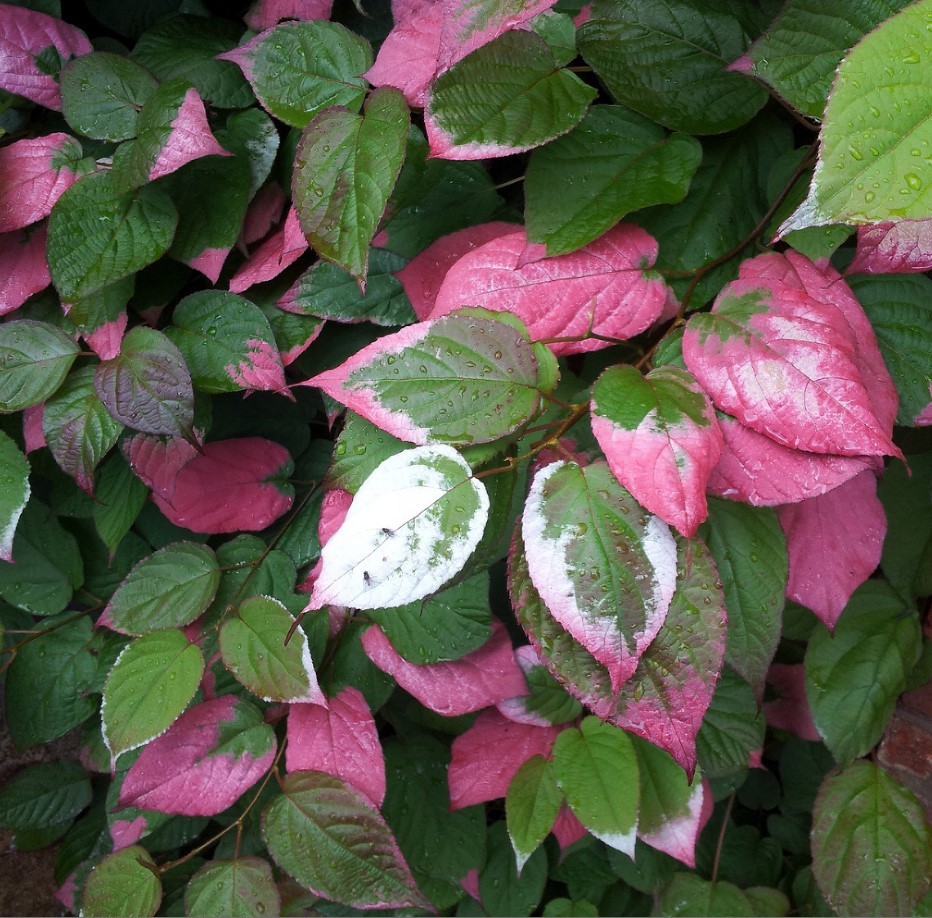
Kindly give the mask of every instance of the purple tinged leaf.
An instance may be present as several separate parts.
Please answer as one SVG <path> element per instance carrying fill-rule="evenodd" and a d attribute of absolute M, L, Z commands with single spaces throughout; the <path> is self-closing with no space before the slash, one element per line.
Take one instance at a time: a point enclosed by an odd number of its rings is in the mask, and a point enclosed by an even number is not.
<path fill-rule="evenodd" d="M 545 245 L 529 243 L 523 231 L 499 237 L 465 254 L 449 269 L 438 292 L 431 319 L 468 305 L 519 315 L 535 341 L 580 337 L 580 341 L 555 340 L 550 346 L 556 355 L 584 352 L 608 347 L 611 342 L 585 337 L 591 333 L 621 341 L 645 331 L 661 314 L 670 292 L 663 280 L 649 271 L 657 256 L 657 243 L 648 233 L 633 225 L 621 223 L 595 241 L 573 253 L 547 258 Z"/>
<path fill-rule="evenodd" d="M 522 531 L 532 583 L 554 618 L 608 670 L 614 693 L 634 674 L 638 661 L 661 627 L 673 596 L 677 579 L 676 545 L 665 523 L 644 511 L 618 483 L 604 463 L 595 463 L 585 468 L 561 460 L 544 467 L 534 476 L 523 514 Z"/>
<path fill-rule="evenodd" d="M 40 70 L 35 59 L 46 47 L 53 46 L 62 60 L 90 53 L 93 49 L 83 31 L 47 14 L 26 8 L 3 4 L 0 8 L 0 88 L 24 97 L 39 105 L 59 111 L 61 107 L 60 89 L 55 77 Z"/>
<path fill-rule="evenodd" d="M 252 286 L 275 278 L 301 256 L 308 248 L 308 242 L 299 224 L 296 212 L 292 206 L 289 210 L 282 228 L 267 239 L 257 248 L 231 278 L 229 288 L 232 293 L 240 293 Z"/>
<path fill-rule="evenodd" d="M 80 143 L 69 135 L 61 132 L 20 140 L 0 149 L 0 234 L 23 228 L 47 216 L 62 193 L 76 181 L 78 175 L 68 167 L 67 160 L 79 158 L 81 150 Z"/>
<path fill-rule="evenodd" d="M 866 580 L 879 564 L 887 526 L 885 513 L 877 494 L 877 478 L 873 471 L 864 471 L 825 494 L 777 508 L 777 517 L 786 536 L 789 561 L 787 596 L 812 610 L 831 631 L 857 587 Z"/>
<path fill-rule="evenodd" d="M 47 228 L 45 224 L 30 231 L 0 234 L 0 316 L 16 310 L 34 294 L 46 288 L 51 280 L 46 258 Z"/>
<path fill-rule="evenodd" d="M 276 744 L 274 733 L 257 709 L 247 702 L 232 695 L 226 695 L 194 706 L 182 715 L 166 732 L 149 743 L 127 773 L 119 792 L 119 805 L 189 816 L 213 816 L 228 808 L 267 772 L 275 758 Z"/>
<path fill-rule="evenodd" d="M 857 245 L 854 258 L 845 273 L 918 273 L 932 270 L 932 219 L 880 223 L 857 228 Z"/>
<path fill-rule="evenodd" d="M 676 367 L 659 367 L 645 377 L 632 365 L 608 368 L 593 386 L 591 426 L 614 475 L 644 507 L 689 538 L 708 514 L 705 492 L 707 481 L 721 451 L 722 438 L 713 408 L 708 398 L 689 373 Z"/>
<path fill-rule="evenodd" d="M 288 772 L 314 770 L 333 775 L 356 787 L 377 807 L 381 807 L 386 791 L 385 763 L 375 721 L 362 693 L 352 687 L 347 687 L 330 700 L 326 708 L 318 705 L 294 704 L 289 706 L 287 725 L 286 768 Z"/>
<path fill-rule="evenodd" d="M 315 19 L 329 20 L 332 9 L 332 0 L 254 0 L 244 19 L 249 28 L 258 32 L 272 27 L 283 20 L 294 20 L 307 21 Z"/>

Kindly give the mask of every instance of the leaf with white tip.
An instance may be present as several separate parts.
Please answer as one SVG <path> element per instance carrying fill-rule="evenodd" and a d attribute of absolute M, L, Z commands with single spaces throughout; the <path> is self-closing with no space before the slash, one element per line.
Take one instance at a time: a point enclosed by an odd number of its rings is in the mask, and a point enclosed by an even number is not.
<path fill-rule="evenodd" d="M 524 763 L 514 776 L 508 788 L 506 799 L 506 822 L 519 871 L 551 830 L 564 799 L 557 780 L 553 762 L 540 755 L 535 755 Z"/>
<path fill-rule="evenodd" d="M 12 549 L 17 524 L 31 492 L 29 481 L 30 465 L 14 441 L 6 434 L 0 431 L 0 464 L 4 469 L 4 477 L 0 485 L 0 561 L 13 562 Z"/>

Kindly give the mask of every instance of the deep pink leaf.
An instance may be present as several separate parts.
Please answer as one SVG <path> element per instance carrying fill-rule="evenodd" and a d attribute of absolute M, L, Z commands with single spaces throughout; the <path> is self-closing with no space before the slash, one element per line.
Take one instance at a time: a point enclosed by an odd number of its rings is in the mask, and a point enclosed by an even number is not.
<path fill-rule="evenodd" d="M 812 610 L 831 631 L 855 589 L 869 577 L 879 564 L 886 526 L 884 509 L 877 496 L 877 476 L 871 471 L 864 471 L 826 494 L 777 508 L 778 519 L 787 539 L 789 566 L 787 596 Z"/>
<path fill-rule="evenodd" d="M 625 340 L 645 330 L 661 315 L 669 292 L 665 282 L 649 270 L 657 256 L 657 243 L 647 232 L 632 224 L 619 224 L 598 239 L 576 252 L 547 258 L 545 246 L 528 242 L 524 231 L 503 236 L 478 247 L 461 258 L 447 271 L 430 318 L 435 318 L 466 305 L 513 313 L 525 322 L 533 340 L 580 337 L 582 341 L 559 341 L 550 345 L 556 355 L 579 353 L 608 347 L 610 342 L 585 337 L 591 332 L 617 340 Z"/>
<path fill-rule="evenodd" d="M 229 286 L 231 292 L 240 293 L 254 285 L 273 279 L 298 259 L 308 249 L 308 243 L 300 227 L 295 209 L 290 207 L 283 227 L 262 243 L 232 277 Z"/>
<path fill-rule="evenodd" d="M 163 499 L 170 500 L 174 492 L 178 475 L 184 466 L 199 453 L 196 446 L 180 438 L 163 438 L 143 434 L 139 434 L 123 442 L 123 452 L 128 463 L 136 476 L 148 487 L 159 494 Z"/>
<path fill-rule="evenodd" d="M 771 506 L 795 502 L 823 494 L 863 471 L 872 468 L 877 460 L 867 457 L 827 455 L 807 452 L 780 445 L 770 438 L 747 427 L 736 419 L 723 415 L 719 419 L 719 427 L 723 436 L 723 448 L 717 465 L 712 469 L 707 486 L 708 494 L 745 502 L 755 506 Z"/>
<path fill-rule="evenodd" d="M 452 745 L 452 756 L 448 771 L 451 810 L 504 797 L 512 779 L 525 761 L 535 755 L 549 756 L 554 742 L 562 727 L 542 727 L 515 723 L 494 710 L 483 711 L 469 729 L 455 739 Z"/>
<path fill-rule="evenodd" d="M 75 181 L 78 175 L 67 167 L 61 154 L 65 148 L 80 152 L 80 147 L 70 135 L 61 132 L 17 141 L 0 149 L 0 234 L 25 227 L 47 216 L 58 199 Z"/>
<path fill-rule="evenodd" d="M 216 283 L 231 248 L 207 248 L 186 262 L 191 268 L 198 271 L 210 280 L 212 284 Z"/>
<path fill-rule="evenodd" d="M 857 244 L 855 256 L 845 273 L 912 273 L 932 270 L 932 219 L 922 220 L 906 220 L 898 222 L 886 222 L 857 228 Z"/>
<path fill-rule="evenodd" d="M 318 523 L 318 535 L 321 546 L 325 545 L 333 534 L 342 526 L 353 500 L 353 493 L 340 489 L 330 489 L 325 495 L 322 502 L 320 515 Z"/>
<path fill-rule="evenodd" d="M 932 426 L 932 383 L 930 383 L 930 401 L 922 411 L 918 414 L 914 420 L 914 426 Z"/>
<path fill-rule="evenodd" d="M 306 21 L 316 19 L 329 20 L 332 9 L 332 0 L 255 0 L 244 17 L 245 23 L 254 31 L 259 32 L 272 27 L 282 20 L 291 19 Z"/>
<path fill-rule="evenodd" d="M 563 851 L 589 834 L 587 830 L 575 815 L 567 804 L 563 804 L 552 827 L 552 833 Z"/>
<path fill-rule="evenodd" d="M 281 222 L 282 213 L 287 202 L 286 196 L 280 186 L 272 180 L 259 189 L 249 206 L 244 222 L 242 232 L 242 240 L 246 245 L 250 245 L 262 239 L 276 226 Z"/>
<path fill-rule="evenodd" d="M 90 53 L 93 49 L 85 34 L 79 29 L 47 14 L 21 7 L 2 4 L 0 8 L 0 88 L 24 97 L 42 106 L 56 110 L 61 110 L 60 89 L 55 76 L 43 72 L 37 65 L 35 57 L 49 46 L 54 46 L 62 60 Z"/>
<path fill-rule="evenodd" d="M 718 408 L 787 447 L 821 453 L 849 455 L 902 455 L 891 439 L 897 396 L 866 315 L 846 284 L 830 266 L 817 266 L 797 252 L 763 254 L 742 264 L 739 279 L 722 290 L 711 313 L 692 316 L 683 339 L 684 361 Z"/>
<path fill-rule="evenodd" d="M 153 181 L 177 170 L 187 163 L 204 156 L 213 155 L 231 156 L 212 135 L 206 116 L 204 104 L 196 89 L 192 87 L 187 90 L 174 118 L 171 123 L 171 131 L 155 162 L 149 172 L 149 180 Z"/>
<path fill-rule="evenodd" d="M 402 658 L 377 626 L 370 627 L 363 636 L 362 643 L 367 654 L 374 664 L 395 678 L 398 683 L 426 707 L 448 717 L 473 712 L 526 692 L 526 684 L 522 673 L 515 662 L 509 635 L 502 625 L 494 624 L 492 637 L 480 648 L 456 661 L 421 665 L 412 664 Z"/>
<path fill-rule="evenodd" d="M 119 805 L 189 816 L 212 816 L 228 808 L 266 773 L 274 761 L 276 750 L 274 735 L 255 708 L 231 694 L 195 705 L 183 714 L 166 732 L 148 744 L 126 775 L 120 790 Z"/>
<path fill-rule="evenodd" d="M 230 364 L 223 368 L 233 382 L 245 389 L 276 391 L 291 397 L 285 380 L 283 363 L 279 352 L 267 341 L 260 339 L 247 339 L 245 343 L 247 349 L 241 360 L 236 365 Z"/>
<path fill-rule="evenodd" d="M 821 737 L 815 725 L 809 708 L 805 685 L 805 665 L 799 664 L 772 663 L 767 675 L 767 682 L 776 693 L 776 699 L 764 703 L 763 709 L 769 726 L 788 731 L 805 740 L 820 742 Z"/>
<path fill-rule="evenodd" d="M 148 820 L 145 816 L 141 815 L 131 819 L 115 819 L 110 825 L 109 830 L 114 851 L 119 851 L 136 843 L 146 832 L 148 825 Z"/>
<path fill-rule="evenodd" d="M 90 331 L 85 331 L 82 336 L 93 352 L 102 360 L 110 360 L 116 357 L 120 352 L 122 342 L 128 322 L 128 316 L 127 312 L 122 312 L 116 319 L 108 321 Z"/>
<path fill-rule="evenodd" d="M 322 771 L 343 779 L 365 794 L 376 807 L 380 807 L 384 799 L 386 787 L 384 759 L 375 722 L 363 695 L 354 687 L 348 687 L 330 700 L 328 709 L 318 705 L 294 704 L 289 706 L 287 726 L 286 771 L 312 770 Z"/>
<path fill-rule="evenodd" d="M 0 235 L 0 316 L 16 310 L 31 296 L 47 287 L 51 280 L 46 258 L 47 227 L 43 225 L 28 232 L 18 231 Z"/>
<path fill-rule="evenodd" d="M 429 316 L 434 307 L 439 290 L 446 273 L 455 262 L 479 246 L 520 229 L 516 224 L 496 221 L 462 229 L 438 239 L 409 262 L 396 276 L 401 283 L 418 319 L 422 321 Z"/>
<path fill-rule="evenodd" d="M 23 412 L 23 428 L 24 450 L 27 455 L 36 450 L 46 446 L 43 423 L 44 403 L 26 408 Z"/>

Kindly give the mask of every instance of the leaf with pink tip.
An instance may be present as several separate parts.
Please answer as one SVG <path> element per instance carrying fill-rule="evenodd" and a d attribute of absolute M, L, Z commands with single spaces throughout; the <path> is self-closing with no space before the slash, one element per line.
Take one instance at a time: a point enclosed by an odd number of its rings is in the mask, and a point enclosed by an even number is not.
<path fill-rule="evenodd" d="M 0 149 L 0 234 L 23 228 L 47 216 L 62 193 L 76 181 L 78 175 L 70 166 L 81 157 L 81 146 L 76 139 L 67 134 L 58 132 L 39 137 L 20 140 Z"/>
<path fill-rule="evenodd" d="M 642 505 L 687 537 L 691 537 L 708 513 L 705 492 L 708 477 L 720 454 L 722 439 L 714 411 L 707 397 L 689 373 L 676 367 L 658 367 L 645 377 L 632 365 L 610 367 L 597 380 L 592 390 L 592 431 L 603 450 L 614 475 Z"/>
<path fill-rule="evenodd" d="M 820 496 L 778 508 L 777 515 L 786 537 L 789 562 L 787 596 L 812 610 L 831 631 L 855 589 L 869 577 L 879 564 L 886 527 L 886 515 L 876 493 L 877 479 L 873 471 L 864 471 L 832 490 Z"/>
<path fill-rule="evenodd" d="M 524 677 L 514 660 L 510 637 L 502 625 L 494 626 L 492 637 L 479 649 L 455 661 L 433 664 L 418 665 L 409 663 L 402 658 L 377 626 L 370 627 L 363 636 L 362 645 L 371 660 L 426 707 L 445 716 L 455 716 L 476 711 L 526 691 Z"/>
<path fill-rule="evenodd" d="M 621 341 L 645 331 L 662 313 L 669 291 L 663 280 L 649 270 L 657 256 L 657 242 L 645 231 L 633 225 L 619 224 L 595 241 L 573 253 L 547 258 L 545 245 L 529 243 L 524 231 L 502 236 L 465 254 L 449 269 L 438 292 L 431 319 L 468 304 L 520 316 L 535 341 L 579 337 L 581 341 L 556 341 L 550 346 L 557 356 L 606 348 L 610 342 L 585 337 L 590 333 Z"/>
<path fill-rule="evenodd" d="M 322 771 L 340 778 L 356 787 L 377 807 L 381 807 L 385 796 L 386 784 L 384 759 L 375 722 L 363 694 L 353 687 L 347 687 L 329 701 L 327 709 L 318 705 L 290 704 L 287 721 L 286 769 L 289 772 L 307 770 Z"/>
<path fill-rule="evenodd" d="M 23 7 L 2 4 L 0 10 L 0 88 L 28 99 L 39 105 L 56 110 L 61 109 L 61 96 L 57 80 L 38 66 L 36 57 L 47 48 L 53 47 L 62 61 L 89 53 L 94 50 L 83 31 L 50 15 Z"/>
<path fill-rule="evenodd" d="M 523 514 L 522 537 L 526 546 L 530 577 L 552 616 L 608 670 L 615 693 L 633 675 L 639 660 L 662 626 L 675 590 L 677 575 L 675 542 L 666 525 L 659 518 L 646 513 L 614 477 L 606 464 L 600 461 L 584 468 L 561 460 L 544 467 L 534 476 Z"/>
<path fill-rule="evenodd" d="M 512 779 L 526 761 L 536 755 L 548 757 L 561 728 L 536 726 L 516 723 L 504 717 L 495 709 L 482 712 L 471 727 L 453 741 L 451 762 L 448 771 L 451 810 L 505 797 Z"/>
<path fill-rule="evenodd" d="M 902 455 L 891 439 L 893 417 L 889 413 L 891 397 L 894 416 L 897 399 L 865 314 L 842 280 L 837 277 L 832 294 L 826 289 L 830 278 L 797 253 L 790 256 L 765 254 L 742 264 L 741 276 L 722 291 L 711 313 L 693 315 L 682 340 L 685 363 L 718 408 L 783 445 L 812 452 L 848 455 Z"/>
<path fill-rule="evenodd" d="M 932 219 L 920 220 L 905 220 L 897 222 L 886 222 L 857 227 L 857 245 L 854 258 L 845 273 L 920 273 L 932 270 Z"/>
<path fill-rule="evenodd" d="M 308 248 L 308 242 L 301 229 L 296 212 L 292 206 L 288 212 L 282 227 L 261 243 L 231 278 L 229 288 L 232 293 L 240 293 L 252 286 L 275 278 L 298 259 Z"/>
<path fill-rule="evenodd" d="M 231 694 L 196 704 L 188 710 L 163 734 L 148 744 L 126 774 L 119 793 L 119 805 L 189 816 L 213 816 L 229 807 L 267 772 L 275 758 L 276 742 L 273 731 L 253 705 Z"/>
<path fill-rule="evenodd" d="M 244 19 L 249 28 L 257 32 L 273 27 L 283 20 L 292 20 L 307 21 L 315 19 L 326 20 L 330 19 L 332 8 L 332 0 L 254 0 Z"/>
<path fill-rule="evenodd" d="M 7 233 L 0 235 L 0 316 L 18 309 L 34 294 L 46 288 L 52 282 L 46 258 L 47 228 L 44 224 L 30 231 Z"/>
<path fill-rule="evenodd" d="M 764 703 L 763 708 L 768 726 L 790 732 L 807 741 L 820 742 L 822 738 L 813 720 L 806 694 L 806 673 L 804 664 L 772 663 L 767 675 L 767 682 L 774 697 Z"/>

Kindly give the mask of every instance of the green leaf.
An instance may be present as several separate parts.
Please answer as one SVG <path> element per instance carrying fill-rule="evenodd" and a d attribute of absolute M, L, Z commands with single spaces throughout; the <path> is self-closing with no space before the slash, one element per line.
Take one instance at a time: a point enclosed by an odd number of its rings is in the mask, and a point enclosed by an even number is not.
<path fill-rule="evenodd" d="M 165 253 L 172 241 L 177 221 L 177 213 L 170 199 L 161 191 L 150 185 L 126 194 L 116 193 L 110 173 L 100 172 L 81 178 L 58 199 L 50 217 L 47 256 L 52 279 L 64 302 L 69 302 L 84 297 L 139 271 Z"/>
<path fill-rule="evenodd" d="M 104 685 L 102 709 L 103 737 L 111 756 L 111 765 L 123 753 L 141 746 L 162 733 L 181 715 L 193 697 L 204 671 L 204 660 L 199 648 L 187 640 L 181 631 L 170 629 L 150 633 L 136 639 L 121 652 Z"/>
<path fill-rule="evenodd" d="M 697 737 L 697 752 L 702 773 L 711 778 L 726 777 L 748 768 L 750 754 L 763 746 L 766 723 L 758 708 L 753 692 L 745 681 L 731 670 L 726 668 L 719 679 L 713 698 Z"/>
<path fill-rule="evenodd" d="M 227 617 L 220 630 L 220 648 L 224 664 L 241 684 L 267 701 L 308 702 L 321 703 L 323 699 L 318 684 L 306 636 L 300 628 L 295 629 L 287 645 L 285 639 L 294 624 L 294 617 L 279 601 L 267 596 L 254 596 L 241 603 L 235 616 Z"/>
<path fill-rule="evenodd" d="M 57 390 L 67 375 L 79 350 L 75 342 L 53 325 L 31 320 L 11 320 L 0 325 L 0 413 L 12 413 L 43 402 Z"/>
<path fill-rule="evenodd" d="M 283 796 L 277 798 L 264 810 L 262 821 L 262 835 L 273 860 L 301 884 L 316 894 L 354 908 L 431 907 L 416 886 L 391 832 L 382 817 L 363 795 L 336 777 L 315 771 L 298 771 L 288 775 L 282 784 Z"/>
<path fill-rule="evenodd" d="M 852 289 L 867 314 L 876 333 L 881 352 L 895 384 L 899 398 L 899 406 L 896 421 L 899 425 L 914 426 L 916 419 L 929 403 L 932 380 L 932 282 L 927 276 L 918 275 L 856 275 L 848 280 Z"/>
<path fill-rule="evenodd" d="M 477 159 L 525 151 L 541 145 L 567 132 L 580 121 L 597 93 L 568 70 L 559 68 L 552 52 L 544 40 L 531 31 L 510 30 L 473 52 L 444 72 L 434 81 L 425 115 L 425 121 L 432 155 L 452 159 Z"/>
<path fill-rule="evenodd" d="M 567 693 L 566 689 L 552 676 L 544 665 L 532 667 L 523 673 L 530 693 L 524 701 L 524 707 L 527 712 L 544 718 L 555 726 L 574 721 L 580 716 L 582 708 L 579 702 Z"/>
<path fill-rule="evenodd" d="M 540 755 L 534 755 L 523 764 L 510 782 L 505 801 L 507 827 L 519 872 L 550 832 L 564 799 L 558 783 L 554 763 Z"/>
<path fill-rule="evenodd" d="M 905 599 L 932 594 L 932 528 L 932 452 L 909 457 L 909 470 L 901 463 L 891 464 L 878 484 L 878 493 L 887 516 L 888 530 L 884 541 L 881 565 L 884 575 Z"/>
<path fill-rule="evenodd" d="M 526 221 L 530 240 L 546 243 L 549 256 L 570 252 L 596 239 L 628 214 L 648 206 L 682 201 L 702 157 L 702 148 L 693 137 L 677 133 L 669 135 L 658 125 L 622 106 L 595 105 L 575 130 L 531 153 L 525 177 Z"/>
<path fill-rule="evenodd" d="M 904 7 L 909 0 L 871 0 L 865 3 L 852 4 L 846 0 L 829 0 L 823 3 L 812 0 L 789 0 L 769 28 L 749 49 L 747 65 L 742 71 L 751 74 L 770 86 L 797 110 L 813 118 L 821 118 L 836 69 L 848 49 L 884 20 Z"/>
<path fill-rule="evenodd" d="M 781 235 L 801 228 L 836 223 L 866 224 L 890 220 L 925 219 L 932 210 L 932 185 L 924 165 L 932 139 L 932 126 L 926 106 L 926 88 L 932 81 L 932 55 L 928 54 L 930 0 L 919 0 L 866 35 L 844 59 L 837 72 L 820 133 L 819 156 L 808 198 L 780 227 Z M 887 100 L 896 98 L 892 112 Z"/>
<path fill-rule="evenodd" d="M 307 126 L 297 147 L 292 184 L 294 203 L 302 229 L 310 243 L 321 256 L 344 268 L 363 285 L 366 279 L 369 247 L 400 171 L 404 159 L 409 116 L 406 102 L 399 91 L 387 87 L 376 90 L 369 96 L 363 116 L 340 109 L 327 110 L 316 116 Z"/>
<path fill-rule="evenodd" d="M 654 836 L 663 838 L 665 828 L 670 837 L 677 834 L 674 826 L 680 822 L 690 824 L 692 804 L 702 779 L 697 775 L 690 779 L 680 765 L 666 751 L 636 736 L 631 736 L 637 756 L 640 792 L 638 835 L 650 844 Z M 692 846 L 688 837 L 681 840 L 678 847 L 691 852 Z M 674 847 L 676 841 L 671 844 L 668 836 L 666 848 Z"/>
<path fill-rule="evenodd" d="M 327 482 L 330 487 L 346 490 L 354 494 L 374 470 L 388 457 L 412 446 L 386 432 L 352 410 L 347 410 L 343 427 L 336 439 L 332 463 L 327 473 Z"/>
<path fill-rule="evenodd" d="M 751 904 L 755 915 L 762 916 L 784 916 L 790 913 L 791 904 L 785 893 L 778 889 L 761 886 L 755 886 L 742 890 Z"/>
<path fill-rule="evenodd" d="M 586 899 L 572 900 L 562 897 L 557 897 L 548 901 L 543 910 L 542 915 L 546 918 L 557 918 L 557 916 L 578 916 L 578 918 L 595 918 L 600 914 L 598 907 Z"/>
<path fill-rule="evenodd" d="M 114 628 L 124 633 L 137 636 L 162 629 L 181 627 L 190 623 L 205 611 L 216 594 L 221 575 L 216 556 L 209 547 L 190 542 L 179 542 L 161 549 L 137 564 L 112 596 L 106 610 Z"/>
<path fill-rule="evenodd" d="M 90 804 L 92 795 L 89 777 L 84 768 L 75 762 L 58 761 L 29 766 L 19 772 L 0 789 L 0 824 L 16 831 L 45 829 L 63 822 L 69 822 Z"/>
<path fill-rule="evenodd" d="M 96 866 L 87 879 L 81 899 L 81 913 L 89 918 L 104 918 L 115 915 L 148 917 L 156 915 L 162 898 L 162 889 L 159 871 L 148 852 L 139 845 L 132 845 L 106 857 Z"/>
<path fill-rule="evenodd" d="M 100 537 L 112 554 L 130 529 L 143 506 L 149 490 L 134 474 L 119 451 L 115 451 L 99 466 L 95 479 L 95 501 L 93 509 L 94 524 Z"/>
<path fill-rule="evenodd" d="M 634 854 L 635 834 L 638 820 L 639 796 L 638 761 L 631 740 L 624 731 L 590 716 L 583 720 L 579 728 L 569 728 L 560 733 L 553 748 L 552 756 L 560 786 L 575 815 L 591 833 L 611 847 L 630 855 Z"/>
<path fill-rule="evenodd" d="M 253 535 L 241 534 L 217 548 L 217 561 L 222 571 L 221 582 L 210 610 L 211 614 L 224 617 L 245 599 L 261 594 L 281 596 L 291 593 L 296 583 L 295 565 L 286 553 L 278 549 L 269 549 L 263 540 Z"/>
<path fill-rule="evenodd" d="M 607 850 L 608 859 L 614 874 L 622 879 L 625 884 L 638 891 L 652 896 L 658 893 L 662 887 L 667 885 L 680 867 L 680 862 L 639 840 L 636 845 L 634 858 L 613 850 Z"/>
<path fill-rule="evenodd" d="M 74 325 L 78 332 L 87 339 L 95 332 L 108 325 L 112 328 L 110 334 L 120 330 L 125 318 L 127 305 L 134 293 L 136 277 L 131 275 L 75 300 L 69 305 L 68 318 Z"/>
<path fill-rule="evenodd" d="M 215 131 L 215 135 L 219 143 L 234 154 L 237 159 L 245 160 L 249 164 L 250 175 L 249 195 L 250 199 L 267 180 L 272 169 L 280 144 L 279 134 L 275 124 L 269 116 L 257 108 L 251 108 L 243 111 L 234 112 L 227 118 L 226 125 Z M 211 165 L 218 166 L 219 162 L 215 159 Z"/>
<path fill-rule="evenodd" d="M 932 833 L 921 804 L 911 792 L 871 762 L 859 761 L 825 780 L 815 804 L 812 835 L 813 872 L 820 888 L 831 906 L 840 914 L 861 915 L 908 915 L 920 898 L 928 892 L 932 873 Z"/>
<path fill-rule="evenodd" d="M 233 860 L 213 860 L 200 869 L 189 881 L 185 895 L 185 915 L 241 918 L 252 918 L 257 914 L 278 915 L 281 908 L 280 895 L 269 864 L 259 857 L 247 856 Z"/>
<path fill-rule="evenodd" d="M 15 530 L 31 493 L 29 480 L 30 468 L 29 463 L 16 444 L 8 435 L 0 431 L 0 465 L 4 470 L 4 476 L 0 481 L 0 560 L 11 563 Z"/>
<path fill-rule="evenodd" d="M 5 678 L 6 724 L 14 743 L 21 749 L 57 739 L 96 713 L 100 701 L 93 695 L 96 678 L 97 662 L 92 652 L 92 632 L 90 618 L 84 617 L 71 621 L 54 621 L 55 628 L 37 634 L 19 648 L 9 665 Z"/>
<path fill-rule="evenodd" d="M 43 415 L 43 428 L 47 444 L 55 460 L 64 472 L 74 478 L 78 485 L 89 494 L 93 493 L 94 469 L 116 442 L 123 428 L 122 424 L 111 416 L 95 390 L 95 367 L 85 366 L 71 372 L 65 382 L 46 403 Z"/>
<path fill-rule="evenodd" d="M 490 825 L 488 832 L 488 851 L 485 864 L 479 874 L 479 890 L 483 907 L 489 915 L 529 916 L 533 914 L 541 901 L 547 880 L 547 858 L 544 851 L 539 849 L 519 868 L 504 824 L 500 820 Z"/>
<path fill-rule="evenodd" d="M 139 111 L 157 88 L 158 82 L 150 72 L 127 58 L 108 52 L 93 52 L 70 61 L 61 71 L 62 112 L 69 125 L 77 132 L 91 138 L 113 141 L 125 140 L 136 136 L 136 124 Z"/>
<path fill-rule="evenodd" d="M 657 904 L 657 913 L 666 916 L 755 916 L 754 908 L 749 899 L 739 888 L 730 883 L 722 881 L 716 882 L 706 880 L 696 875 L 681 872 L 676 874 L 670 883 L 661 891 Z"/>
<path fill-rule="evenodd" d="M 163 333 L 144 326 L 137 326 L 129 331 L 123 339 L 119 355 L 98 365 L 95 371 L 94 388 L 112 417 L 131 428 L 148 434 L 191 437 L 194 419 L 194 394 L 190 375 L 181 352 Z"/>
<path fill-rule="evenodd" d="M 837 762 L 844 765 L 865 754 L 879 741 L 893 713 L 897 698 L 904 689 L 909 672 L 918 658 L 921 647 L 921 637 L 917 615 L 887 583 L 869 580 L 856 590 L 838 621 L 832 635 L 824 628 L 817 628 L 810 641 L 805 657 L 807 694 L 814 722 Z"/>
<path fill-rule="evenodd" d="M 766 674 L 779 641 L 788 570 L 785 538 L 773 510 L 709 498 L 709 519 L 699 530 L 713 557 L 723 585 L 728 616 L 728 633 L 725 659 L 751 686 L 756 696 L 761 697 Z"/>
<path fill-rule="evenodd" d="M 715 134 L 733 130 L 751 119 L 767 100 L 767 93 L 757 83 L 740 74 L 725 69 L 746 50 L 746 36 L 741 24 L 729 7 L 704 0 L 669 0 L 661 5 L 649 0 L 594 0 L 590 19 L 579 28 L 577 40 L 580 53 L 618 101 L 671 129 L 693 134 Z"/>

